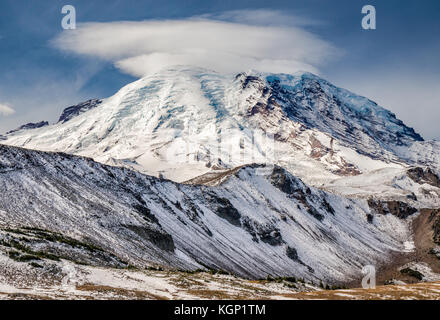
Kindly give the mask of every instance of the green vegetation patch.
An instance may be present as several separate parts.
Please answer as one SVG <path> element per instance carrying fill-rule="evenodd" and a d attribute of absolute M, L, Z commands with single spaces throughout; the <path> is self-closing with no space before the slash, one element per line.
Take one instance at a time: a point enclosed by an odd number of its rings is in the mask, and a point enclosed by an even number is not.
<path fill-rule="evenodd" d="M 38 238 L 46 240 L 50 242 L 56 242 L 66 244 L 72 247 L 83 248 L 93 252 L 94 251 L 103 251 L 102 249 L 92 244 L 82 242 L 72 238 L 64 236 L 59 233 L 53 232 L 47 230 L 36 228 L 24 227 L 23 229 L 30 231 L 32 234 Z"/>
<path fill-rule="evenodd" d="M 92 244 L 87 243 L 68 237 L 56 232 L 49 231 L 44 229 L 33 227 L 24 227 L 20 229 L 3 228 L 2 230 L 6 232 L 11 233 L 17 234 L 29 237 L 33 237 L 38 239 L 45 240 L 49 242 L 66 244 L 72 247 L 85 249 L 89 251 L 94 252 L 98 251 L 103 252 L 104 250 Z M 9 246 L 10 244 L 4 240 L 0 240 L 0 245 Z M 19 239 L 23 241 L 28 241 L 28 239 L 24 238 Z"/>
<path fill-rule="evenodd" d="M 9 257 L 17 261 L 24 262 L 35 260 L 47 259 L 55 261 L 60 261 L 60 258 L 58 256 L 41 251 L 34 251 L 15 240 L 10 240 L 12 241 L 7 242 L 7 246 L 16 249 L 18 251 L 9 251 Z"/>
<path fill-rule="evenodd" d="M 423 280 L 424 275 L 421 273 L 419 271 L 408 268 L 406 268 L 399 271 L 403 274 L 405 274 L 415 278 L 419 280 Z"/>

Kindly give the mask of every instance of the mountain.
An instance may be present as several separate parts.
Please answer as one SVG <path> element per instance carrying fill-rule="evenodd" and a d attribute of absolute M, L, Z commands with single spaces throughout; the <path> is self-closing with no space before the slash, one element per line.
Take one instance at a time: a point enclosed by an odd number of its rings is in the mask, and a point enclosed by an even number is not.
<path fill-rule="evenodd" d="M 0 215 L 2 223 L 0 248 L 11 258 L 21 262 L 32 257 L 59 259 L 100 267 L 125 268 L 129 266 L 140 268 L 162 267 L 186 270 L 222 270 L 247 278 L 295 277 L 318 283 L 346 284 L 361 278 L 362 267 L 368 264 L 380 266 L 384 277 L 410 262 L 423 261 L 437 270 L 438 242 L 436 212 L 440 205 L 440 142 L 426 141 L 389 111 L 370 100 L 340 88 L 313 74 L 301 73 L 290 75 L 252 72 L 226 75 L 199 68 L 181 66 L 164 70 L 127 85 L 113 96 L 102 100 L 92 100 L 67 108 L 56 124 L 26 128 L 6 134 L 0 147 Z"/>
<path fill-rule="evenodd" d="M 263 278 L 267 276 L 293 276 L 310 280 L 340 283 L 359 278 L 362 266 L 369 263 L 387 264 L 394 255 L 406 250 L 411 237 L 407 219 L 397 211 L 386 213 L 378 212 L 365 200 L 346 199 L 308 186 L 282 168 L 252 165 L 233 170 L 219 187 L 181 184 L 144 175 L 132 170 L 99 164 L 90 159 L 59 153 L 48 153 L 0 145 L 0 186 L 1 248 L 17 248 L 16 255 L 40 252 L 44 248 L 51 256 L 99 266 L 133 265 L 138 267 L 165 266 L 169 268 L 191 270 L 202 268 L 227 271 L 244 277 Z"/>
<path fill-rule="evenodd" d="M 22 130 L 8 134 L 5 144 L 46 151 L 57 151 L 90 157 L 102 163 L 130 168 L 146 174 L 183 182 L 208 174 L 217 174 L 250 163 L 273 163 L 281 166 L 310 185 L 341 194 L 365 198 L 386 196 L 385 201 L 396 195 L 399 200 L 415 193 L 426 198 L 438 199 L 438 194 L 429 190 L 414 189 L 411 181 L 406 185 L 393 183 L 406 175 L 406 171 L 412 166 L 431 167 L 436 173 L 440 172 L 440 143 L 427 141 L 388 111 L 370 100 L 335 86 L 323 79 L 310 73 L 284 74 L 266 74 L 254 72 L 226 75 L 199 68 L 181 66 L 168 69 L 141 79 L 124 87 L 112 97 L 101 100 L 91 100 L 66 109 L 56 124 L 30 130 Z M 382 187 L 370 188 L 372 181 Z"/>

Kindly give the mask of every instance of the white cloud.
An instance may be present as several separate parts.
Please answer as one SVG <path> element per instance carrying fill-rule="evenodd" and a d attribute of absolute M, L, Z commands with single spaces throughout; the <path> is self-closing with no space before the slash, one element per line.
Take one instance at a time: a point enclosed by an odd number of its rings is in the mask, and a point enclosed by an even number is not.
<path fill-rule="evenodd" d="M 295 26 L 299 27 L 316 26 L 320 26 L 325 23 L 308 17 L 289 14 L 283 11 L 260 9 L 255 10 L 235 10 L 213 14 L 207 14 L 199 16 L 198 17 L 202 18 L 234 22 L 248 25 L 279 26 Z"/>
<path fill-rule="evenodd" d="M 224 72 L 236 72 L 254 69 L 261 71 L 290 73 L 300 70 L 318 73 L 320 66 L 341 53 L 333 46 L 300 26 L 314 23 L 300 18 L 289 20 L 287 15 L 274 11 L 259 10 L 254 12 L 248 11 L 236 11 L 228 13 L 178 20 L 173 20 L 130 22 L 88 23 L 80 25 L 76 30 L 63 31 L 53 42 L 56 47 L 78 54 L 93 56 L 113 62 L 122 71 L 135 76 L 142 76 L 172 65 L 194 65 Z M 290 21 L 297 21 L 295 23 L 286 24 Z M 268 21 L 278 21 L 272 24 Z"/>
<path fill-rule="evenodd" d="M 7 116 L 11 115 L 15 113 L 15 110 L 11 108 L 11 107 L 6 104 L 4 104 L 0 103 L 0 115 L 3 116 Z"/>

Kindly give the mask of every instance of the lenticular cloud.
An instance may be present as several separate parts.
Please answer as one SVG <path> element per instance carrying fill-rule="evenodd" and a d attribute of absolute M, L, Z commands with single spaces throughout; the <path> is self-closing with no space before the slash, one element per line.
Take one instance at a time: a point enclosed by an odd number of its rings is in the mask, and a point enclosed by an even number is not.
<path fill-rule="evenodd" d="M 79 25 L 78 29 L 65 31 L 52 41 L 57 48 L 78 54 L 92 56 L 113 62 L 121 71 L 136 76 L 142 76 L 172 65 L 192 65 L 224 72 L 233 72 L 251 69 L 270 72 L 294 72 L 300 70 L 318 73 L 318 67 L 338 54 L 338 50 L 327 42 L 298 26 L 292 25 L 285 26 L 272 24 L 259 25 L 246 19 L 242 22 L 217 20 L 213 17 L 206 16 L 202 17 L 176 20 L 129 22 L 88 23 Z M 266 16 L 273 18 L 277 14 L 272 12 Z"/>

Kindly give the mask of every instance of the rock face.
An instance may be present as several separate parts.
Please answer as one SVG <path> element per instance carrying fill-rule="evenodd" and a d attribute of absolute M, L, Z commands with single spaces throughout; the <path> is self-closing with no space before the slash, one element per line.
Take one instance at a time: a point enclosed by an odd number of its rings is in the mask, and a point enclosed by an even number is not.
<path fill-rule="evenodd" d="M 61 115 L 59 119 L 58 123 L 64 123 L 81 114 L 96 107 L 103 102 L 99 99 L 91 99 L 76 105 L 65 108 Z"/>
<path fill-rule="evenodd" d="M 42 122 L 34 123 L 28 123 L 19 127 L 19 128 L 12 130 L 6 133 L 9 134 L 14 133 L 23 130 L 28 130 L 40 128 L 50 125 L 49 124 L 47 121 L 40 121 Z"/>
<path fill-rule="evenodd" d="M 369 206 L 376 212 L 383 215 L 390 214 L 394 215 L 401 219 L 405 219 L 418 211 L 417 209 L 412 207 L 406 203 L 399 201 L 378 201 L 373 199 L 369 199 L 368 202 Z"/>
<path fill-rule="evenodd" d="M 421 184 L 426 183 L 432 186 L 440 188 L 440 179 L 438 175 L 431 169 L 430 168 L 426 168 L 414 167 L 416 168 L 412 168 L 407 171 L 409 177 L 415 182 Z"/>
<path fill-rule="evenodd" d="M 338 88 L 326 81 L 310 73 L 305 73 L 296 77 L 275 75 L 266 77 L 271 89 L 273 98 L 281 105 L 290 119 L 302 123 L 309 128 L 316 128 L 323 132 L 329 133 L 334 138 L 350 144 L 355 142 L 358 151 L 379 158 L 383 149 L 394 152 L 394 146 L 409 145 L 415 141 L 423 141 L 423 138 L 412 129 L 408 127 L 391 112 L 379 106 L 374 102 L 366 98 L 358 96 L 346 90 Z"/>
<path fill-rule="evenodd" d="M 250 116 L 260 113 L 267 115 L 280 107 L 284 114 L 291 120 L 301 124 L 310 129 L 314 128 L 329 134 L 334 138 L 351 144 L 355 142 L 359 152 L 364 152 L 372 156 L 380 157 L 380 152 L 384 149 L 394 152 L 394 146 L 407 146 L 416 141 L 423 141 L 423 138 L 412 129 L 408 127 L 391 112 L 379 106 L 375 102 L 333 85 L 327 81 L 310 73 L 306 73 L 291 75 L 276 74 L 255 76 L 242 73 L 235 77 L 241 82 L 243 91 L 253 89 L 255 93 L 249 101 L 251 105 L 248 111 Z"/>
<path fill-rule="evenodd" d="M 439 258 L 440 260 L 440 209 L 435 209 L 437 210 L 430 210 L 430 211 L 429 220 L 432 224 L 433 238 L 433 242 L 438 246 L 435 250 L 434 248 L 435 253 Z M 429 210 L 425 210 L 425 211 L 429 211 Z"/>
<path fill-rule="evenodd" d="M 129 264 L 140 267 L 161 265 L 168 268 L 192 270 L 203 268 L 222 270 L 249 278 L 264 278 L 268 276 L 293 276 L 318 282 L 340 283 L 358 278 L 363 265 L 374 262 L 381 264 L 386 262 L 392 252 L 403 248 L 403 243 L 409 235 L 405 222 L 392 215 L 379 215 L 369 210 L 366 201 L 345 199 L 311 187 L 278 166 L 272 168 L 259 165 L 246 166 L 230 173 L 219 186 L 184 185 L 148 176 L 123 168 L 106 166 L 85 158 L 59 153 L 48 153 L 0 145 L 0 227 L 7 243 L 13 244 L 11 230 L 18 230 L 28 238 L 28 242 L 17 246 L 17 259 L 27 252 L 37 255 L 42 246 L 42 239 L 50 254 L 62 257 L 76 256 L 73 250 L 81 250 L 81 262 L 94 264 L 125 265 Z M 367 214 L 374 214 L 374 223 L 368 223 Z M 0 251 L 9 249 L 0 242 Z"/>

